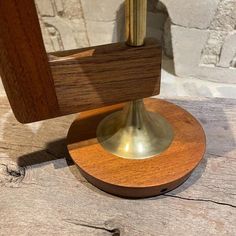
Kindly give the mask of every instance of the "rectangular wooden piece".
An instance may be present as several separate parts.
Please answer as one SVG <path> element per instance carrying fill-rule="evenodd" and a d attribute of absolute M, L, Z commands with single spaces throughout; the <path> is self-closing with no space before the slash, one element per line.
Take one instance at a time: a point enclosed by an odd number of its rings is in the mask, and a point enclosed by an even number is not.
<path fill-rule="evenodd" d="M 159 94 L 160 88 L 161 60 L 162 50 L 155 40 L 148 39 L 143 47 L 132 47 L 128 46 L 124 43 L 117 43 L 82 49 L 65 52 L 54 53 L 50 64 L 55 86 L 58 101 L 61 113 L 66 114 L 93 109 L 113 104 L 151 96 Z"/>

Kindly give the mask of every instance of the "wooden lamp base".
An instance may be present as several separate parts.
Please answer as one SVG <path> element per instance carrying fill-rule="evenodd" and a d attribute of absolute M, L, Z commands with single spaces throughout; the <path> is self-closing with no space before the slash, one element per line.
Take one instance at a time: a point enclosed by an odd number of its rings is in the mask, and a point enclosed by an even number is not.
<path fill-rule="evenodd" d="M 103 118 L 111 113 L 123 108 L 123 104 L 116 105 L 90 111 L 81 113 L 77 119 L 72 124 L 69 130 L 67 138 L 69 153 L 75 163 L 79 168 L 83 176 L 91 183 L 95 186 L 104 191 L 118 196 L 130 198 L 139 198 L 155 196 L 172 190 L 182 184 L 189 176 L 199 163 L 203 157 L 206 143 L 204 131 L 198 121 L 189 113 L 180 107 L 166 101 L 157 99 L 145 99 L 146 109 L 152 112 L 157 112 L 169 121 L 174 131 L 174 140 L 167 150 L 154 157 L 142 160 L 133 160 L 121 158 L 106 151 L 98 142 L 96 138 L 96 130 L 99 123 Z"/>

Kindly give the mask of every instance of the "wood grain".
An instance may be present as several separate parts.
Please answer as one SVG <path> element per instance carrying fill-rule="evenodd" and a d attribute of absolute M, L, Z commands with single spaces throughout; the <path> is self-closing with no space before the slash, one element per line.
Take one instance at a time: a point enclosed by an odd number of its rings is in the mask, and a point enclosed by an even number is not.
<path fill-rule="evenodd" d="M 16 118 L 22 123 L 28 123 L 70 114 L 132 100 L 151 96 L 159 94 L 160 88 L 161 58 L 161 48 L 154 39 L 148 39 L 143 47 L 132 47 L 128 46 L 124 43 L 119 43 L 55 53 L 47 56 L 44 46 L 36 10 L 35 5 L 33 0 L 10 0 L 0 2 L 0 72 L 7 95 Z"/>
<path fill-rule="evenodd" d="M 206 141 L 204 132 L 201 126 L 193 116 L 181 108 L 175 105 L 162 100 L 152 99 L 146 99 L 145 102 L 147 109 L 152 112 L 157 112 L 167 119 L 172 126 L 174 133 L 174 139 L 171 145 L 167 150 L 156 156 L 148 159 L 140 160 L 133 160 L 121 158 L 113 154 L 106 151 L 98 142 L 96 138 L 96 130 L 99 122 L 109 114 L 121 109 L 122 105 L 98 109 L 92 112 L 84 112 L 76 119 L 69 130 L 67 138 L 68 142 L 68 150 L 73 160 L 86 178 L 90 182 L 99 188 L 107 192 L 120 196 L 133 198 L 148 197 L 162 194 L 174 189 L 186 180 L 202 159 L 205 151 L 205 145 Z"/>
<path fill-rule="evenodd" d="M 0 2 L 0 72 L 6 92 L 12 108 L 17 119 L 22 123 L 28 123 L 83 111 L 117 103 L 159 94 L 160 88 L 161 56 L 161 49 L 155 41 L 150 39 L 146 41 L 146 45 L 142 47 L 129 47 L 124 43 L 120 43 L 105 45 L 83 49 L 53 53 L 52 55 L 47 55 L 44 46 L 36 10 L 35 5 L 33 0 L 11 0 Z"/>
<path fill-rule="evenodd" d="M 68 114 L 88 110 L 122 102 L 151 96 L 159 94 L 160 88 L 160 80 L 162 52 L 161 48 L 155 40 L 147 38 L 145 46 L 141 47 L 132 47 L 128 46 L 124 43 L 118 43 L 93 47 L 85 49 L 74 50 L 65 52 L 54 53 L 50 63 L 60 110 L 64 114 Z"/>
<path fill-rule="evenodd" d="M 65 145 L 63 141 L 74 116 L 68 116 L 29 125 L 21 125 L 16 121 L 6 98 L 0 97 L 0 104 L 0 231 L 2 236 L 15 235 L 53 236 L 81 235 L 91 236 L 113 235 L 115 229 L 120 231 L 120 235 L 125 236 L 135 235 L 168 236 L 172 235 L 193 236 L 236 236 L 236 177 L 235 173 L 236 165 L 236 99 L 208 98 L 190 98 L 172 97 L 168 100 L 185 108 L 201 121 L 207 136 L 207 148 L 205 157 L 186 182 L 175 190 L 159 197 L 140 200 L 130 200 L 114 197 L 99 190 L 87 182 L 79 173 L 76 166 L 68 164 L 65 158 L 67 154 Z"/>
<path fill-rule="evenodd" d="M 44 47 L 34 2 L 33 0 L 8 0 L 6 1 L 0 1 L 0 72 L 5 89 L 16 117 L 20 122 L 25 123 L 41 120 L 54 117 L 59 114 L 59 109 L 51 72 L 48 63 L 46 52 Z"/>

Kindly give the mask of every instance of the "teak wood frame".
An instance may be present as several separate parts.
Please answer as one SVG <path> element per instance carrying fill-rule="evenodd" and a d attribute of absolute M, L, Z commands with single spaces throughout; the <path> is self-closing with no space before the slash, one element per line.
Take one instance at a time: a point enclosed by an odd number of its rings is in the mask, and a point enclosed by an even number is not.
<path fill-rule="evenodd" d="M 124 43 L 118 43 L 55 53 L 51 55 L 47 54 L 44 45 L 39 22 L 35 5 L 34 0 L 8 0 L 6 1 L 0 1 L 0 72 L 4 86 L 12 108 L 17 119 L 22 123 L 28 123 L 92 109 L 127 101 L 133 99 L 137 99 L 159 94 L 160 86 L 161 49 L 154 40 L 147 40 L 143 47 L 132 47 L 128 46 Z"/>

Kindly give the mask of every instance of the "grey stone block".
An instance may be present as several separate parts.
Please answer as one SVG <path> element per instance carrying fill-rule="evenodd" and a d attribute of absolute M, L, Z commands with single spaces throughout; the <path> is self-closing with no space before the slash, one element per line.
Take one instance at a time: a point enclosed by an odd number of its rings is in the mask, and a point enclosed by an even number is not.
<path fill-rule="evenodd" d="M 175 71 L 178 76 L 185 77 L 196 77 L 201 79 L 224 83 L 236 83 L 236 70 L 235 68 L 215 66 L 201 63 L 201 59 L 203 56 L 207 57 L 207 56 L 211 57 L 211 55 L 205 55 L 203 50 L 205 46 L 208 39 L 212 32 L 209 30 L 205 30 L 193 29 L 172 25 L 171 29 L 172 33 L 172 38 L 174 57 Z"/>
<path fill-rule="evenodd" d="M 211 23 L 217 9 L 220 0 L 177 0 L 179 1 L 173 0 L 162 0 L 163 3 L 166 7 L 171 19 L 173 23 L 174 24 L 191 28 L 207 29 Z"/>

